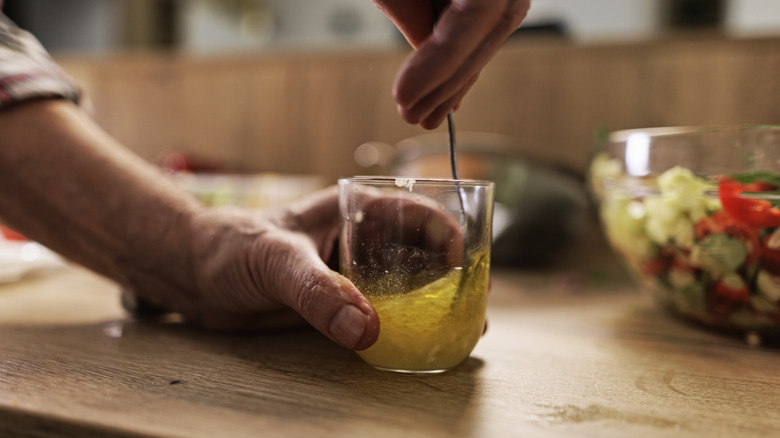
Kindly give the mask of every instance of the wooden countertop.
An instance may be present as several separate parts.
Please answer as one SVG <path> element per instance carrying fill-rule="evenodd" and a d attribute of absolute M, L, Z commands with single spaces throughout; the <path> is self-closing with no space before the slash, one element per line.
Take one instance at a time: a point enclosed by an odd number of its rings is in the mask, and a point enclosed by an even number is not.
<path fill-rule="evenodd" d="M 616 437 L 751 437 L 780 435 L 780 379 L 778 350 L 751 348 L 739 339 L 702 330 L 668 316 L 618 274 L 613 261 L 599 267 L 558 268 L 555 272 L 519 272 L 494 270 L 488 333 L 465 364 L 445 374 L 429 376 L 400 375 L 373 370 L 351 352 L 339 348 L 312 330 L 242 336 L 211 333 L 178 324 L 158 324 L 130 320 L 121 312 L 115 285 L 78 268 L 68 268 L 51 276 L 0 286 L 0 436 L 31 437 L 151 436 L 172 437 L 513 437 L 581 436 Z"/>

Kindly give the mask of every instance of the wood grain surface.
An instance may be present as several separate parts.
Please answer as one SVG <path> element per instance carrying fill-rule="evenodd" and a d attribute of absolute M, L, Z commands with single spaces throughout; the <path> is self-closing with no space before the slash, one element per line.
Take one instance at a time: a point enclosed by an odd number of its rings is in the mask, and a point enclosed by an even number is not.
<path fill-rule="evenodd" d="M 339 348 L 314 331 L 306 329 L 276 333 L 232 335 L 207 332 L 176 323 L 141 322 L 126 318 L 118 305 L 116 286 L 74 266 L 51 275 L 0 287 L 0 309 L 14 309 L 0 313 L 0 436 L 27 437 L 153 436 L 158 437 L 533 437 L 577 436 L 582 437 L 766 437 L 780 434 L 777 412 L 780 395 L 777 349 L 747 347 L 742 339 L 705 330 L 674 319 L 659 309 L 623 276 L 613 260 L 586 249 L 576 258 L 543 272 L 494 271 L 489 313 L 490 328 L 468 361 L 447 373 L 430 376 L 400 375 L 371 369 L 352 352 Z"/>

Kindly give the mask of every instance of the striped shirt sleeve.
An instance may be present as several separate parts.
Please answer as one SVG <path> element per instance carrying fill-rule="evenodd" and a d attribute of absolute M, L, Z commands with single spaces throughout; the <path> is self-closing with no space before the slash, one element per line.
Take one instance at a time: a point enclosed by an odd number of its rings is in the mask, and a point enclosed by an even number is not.
<path fill-rule="evenodd" d="M 29 33 L 18 28 L 13 22 L 0 12 L 0 110 L 24 101 L 40 98 L 62 98 L 78 103 L 81 98 L 81 93 L 76 83 L 56 64 L 38 41 Z"/>

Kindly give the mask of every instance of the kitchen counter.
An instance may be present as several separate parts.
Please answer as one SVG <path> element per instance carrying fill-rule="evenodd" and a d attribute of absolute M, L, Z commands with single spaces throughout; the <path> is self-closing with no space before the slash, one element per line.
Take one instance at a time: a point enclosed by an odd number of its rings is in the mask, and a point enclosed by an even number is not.
<path fill-rule="evenodd" d="M 400 375 L 375 370 L 313 330 L 247 335 L 216 334 L 172 322 L 166 324 L 130 320 L 119 307 L 117 286 L 78 267 L 66 267 L 52 274 L 0 287 L 0 436 L 29 437 L 155 436 L 166 437 L 512 437 L 581 436 L 616 437 L 751 437 L 780 435 L 780 379 L 778 350 L 748 347 L 742 339 L 711 332 L 677 320 L 660 310 L 622 275 L 613 259 L 591 256 L 588 261 L 545 271 L 494 270 L 489 313 L 489 330 L 466 363 L 442 375 Z"/>

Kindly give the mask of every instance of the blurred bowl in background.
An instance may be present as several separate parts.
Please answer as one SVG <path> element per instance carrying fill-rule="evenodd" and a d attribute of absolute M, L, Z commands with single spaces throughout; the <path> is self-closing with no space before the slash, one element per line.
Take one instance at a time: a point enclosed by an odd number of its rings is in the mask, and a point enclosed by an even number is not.
<path fill-rule="evenodd" d="M 457 133 L 457 152 L 459 176 L 463 178 L 492 180 L 496 183 L 493 232 L 492 263 L 497 266 L 536 267 L 553 264 L 583 235 L 590 218 L 590 208 L 584 176 L 564 166 L 564 157 L 558 157 L 553 148 L 532 148 L 511 137 L 494 133 L 465 131 Z M 447 134 L 436 132 L 405 139 L 394 146 L 374 143 L 363 145 L 356 150 L 356 160 L 360 164 L 377 165 L 382 173 L 410 177 L 452 178 Z"/>
<path fill-rule="evenodd" d="M 267 173 L 247 174 L 203 173 L 178 172 L 171 175 L 175 181 L 198 198 L 201 202 L 210 207 L 233 206 L 249 209 L 257 209 L 280 206 L 299 199 L 325 187 L 325 180 L 319 176 L 307 175 L 296 175 Z"/>
<path fill-rule="evenodd" d="M 603 143 L 591 162 L 589 180 L 590 186 L 598 201 L 602 225 L 608 240 L 635 279 L 665 308 L 684 318 L 707 326 L 744 334 L 752 344 L 780 338 L 780 201 L 780 126 L 726 126 L 722 127 L 676 127 L 629 130 L 614 132 Z"/>
<path fill-rule="evenodd" d="M 254 172 L 234 163 L 226 163 L 214 158 L 201 156 L 190 152 L 177 150 L 164 153 L 154 160 L 175 182 L 194 195 L 204 204 L 211 207 L 232 206 L 250 209 L 258 209 L 283 205 L 299 199 L 325 187 L 327 183 L 323 177 L 306 174 L 288 174 L 268 172 Z"/>

